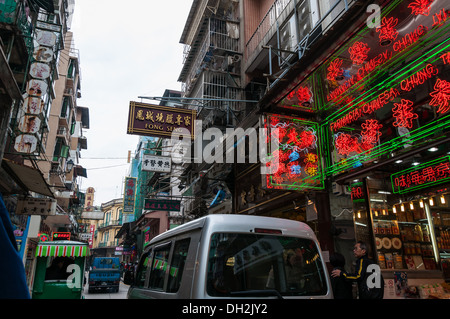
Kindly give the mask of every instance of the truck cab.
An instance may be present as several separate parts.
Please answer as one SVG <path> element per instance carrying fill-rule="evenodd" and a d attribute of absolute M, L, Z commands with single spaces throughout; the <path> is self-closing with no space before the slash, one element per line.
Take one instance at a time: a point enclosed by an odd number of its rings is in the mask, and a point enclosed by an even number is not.
<path fill-rule="evenodd" d="M 89 275 L 89 285 L 88 292 L 91 293 L 97 290 L 111 290 L 114 292 L 119 292 L 120 279 L 121 275 L 120 266 L 120 262 L 118 257 L 95 257 L 90 268 Z"/>

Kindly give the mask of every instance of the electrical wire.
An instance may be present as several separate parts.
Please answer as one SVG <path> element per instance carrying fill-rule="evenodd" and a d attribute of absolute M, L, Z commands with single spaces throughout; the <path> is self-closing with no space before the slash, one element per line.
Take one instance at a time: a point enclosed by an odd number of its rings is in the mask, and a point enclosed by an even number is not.
<path fill-rule="evenodd" d="M 129 166 L 128 162 L 127 164 L 122 164 L 118 165 L 108 166 L 93 168 L 85 168 L 85 169 L 90 171 L 93 170 L 105 169 L 117 167 L 124 166 Z"/>

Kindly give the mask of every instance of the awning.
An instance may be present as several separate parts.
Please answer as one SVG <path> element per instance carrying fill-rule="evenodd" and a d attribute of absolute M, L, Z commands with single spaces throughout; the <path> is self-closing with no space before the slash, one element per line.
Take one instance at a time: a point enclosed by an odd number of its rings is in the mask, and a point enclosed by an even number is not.
<path fill-rule="evenodd" d="M 80 165 L 76 165 L 74 169 L 75 171 L 75 173 L 77 177 L 79 176 L 87 178 L 87 170 L 81 166 Z"/>
<path fill-rule="evenodd" d="M 53 242 L 39 243 L 39 244 L 36 250 L 36 257 L 58 257 L 56 256 L 65 257 L 84 257 L 89 256 L 90 250 L 86 243 L 77 242 L 69 241 L 61 241 L 59 242 Z"/>
<path fill-rule="evenodd" d="M 2 166 L 5 170 L 18 184 L 22 188 L 27 191 L 30 191 L 54 198 L 55 198 L 53 193 L 44 178 L 40 171 L 31 167 L 20 164 L 14 162 L 4 158 L 2 161 Z"/>
<path fill-rule="evenodd" d="M 51 13 L 53 14 L 55 10 L 53 2 L 53 0 L 29 0 L 30 6 L 34 8 L 37 6 L 45 10 L 49 13 Z"/>

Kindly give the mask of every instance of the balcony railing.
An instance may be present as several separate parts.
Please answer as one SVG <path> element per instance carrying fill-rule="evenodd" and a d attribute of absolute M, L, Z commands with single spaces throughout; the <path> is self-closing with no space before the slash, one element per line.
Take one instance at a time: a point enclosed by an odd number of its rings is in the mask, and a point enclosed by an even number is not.
<path fill-rule="evenodd" d="M 119 245 L 119 239 L 115 239 L 117 240 L 109 241 L 104 241 L 99 243 L 98 246 L 99 248 L 110 247 L 114 247 Z"/>
<path fill-rule="evenodd" d="M 103 223 L 99 223 L 99 228 L 104 228 L 110 226 L 120 226 L 122 225 L 122 221 L 118 220 L 114 220 L 112 221 L 105 222 Z"/>
<path fill-rule="evenodd" d="M 258 26 L 256 30 L 247 43 L 245 48 L 246 52 L 246 56 L 249 57 L 256 51 L 262 47 L 260 45 L 263 41 L 263 44 L 267 44 L 270 39 L 276 32 L 276 22 L 278 18 L 285 9 L 289 6 L 288 10 L 292 10 L 294 1 L 292 0 L 276 0 L 270 8 Z"/>
<path fill-rule="evenodd" d="M 184 55 L 184 59 L 185 63 L 189 63 L 189 70 L 185 81 L 182 86 L 182 92 L 189 93 L 197 81 L 199 76 L 204 69 L 216 70 L 225 72 L 230 65 L 228 55 L 231 59 L 241 52 L 239 41 L 239 23 L 232 21 L 210 18 L 208 28 L 202 41 L 195 53 L 190 46 L 185 46 Z M 190 54 L 195 54 L 195 57 L 189 57 Z"/>
<path fill-rule="evenodd" d="M 350 7 L 351 7 L 358 1 L 352 0 L 335 0 L 317 1 L 320 7 L 314 9 L 308 5 L 311 3 L 307 0 L 276 0 L 263 18 L 253 34 L 245 45 L 245 53 L 248 61 L 248 65 L 257 58 L 262 50 L 262 46 L 275 42 L 273 39 L 277 34 L 277 30 L 282 28 L 290 19 L 294 11 L 295 4 L 297 4 L 297 10 L 299 15 L 296 28 L 302 29 L 300 24 L 305 22 L 305 19 L 309 19 L 311 24 L 308 29 L 307 34 L 299 34 L 299 38 L 296 41 L 294 51 L 298 50 L 301 57 L 303 49 L 302 45 L 309 41 L 314 41 L 314 39 L 307 39 L 312 35 L 316 35 L 321 32 L 325 35 Z M 305 11 L 310 17 L 304 17 Z M 314 10 L 316 15 L 312 19 L 313 13 Z"/>

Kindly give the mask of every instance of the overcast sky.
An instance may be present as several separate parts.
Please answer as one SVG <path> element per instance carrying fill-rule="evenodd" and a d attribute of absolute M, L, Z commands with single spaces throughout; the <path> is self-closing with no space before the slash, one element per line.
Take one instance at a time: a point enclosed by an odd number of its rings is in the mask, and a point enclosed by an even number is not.
<path fill-rule="evenodd" d="M 88 149 L 81 152 L 81 165 L 87 169 L 87 178 L 81 178 L 81 188 L 84 192 L 89 186 L 95 189 L 94 205 L 100 205 L 113 199 L 122 197 L 124 177 L 128 175 L 129 167 L 127 156 L 128 150 L 135 151 L 139 136 L 126 134 L 129 105 L 129 101 L 141 101 L 137 96 L 162 96 L 165 89 L 181 90 L 181 83 L 177 81 L 182 68 L 183 54 L 183 46 L 179 42 L 193 0 L 170 0 L 166 1 L 148 0 L 130 0 L 126 1 L 108 0 L 75 0 L 75 10 L 71 30 L 74 35 L 75 47 L 79 50 L 81 71 L 81 97 L 77 101 L 78 105 L 90 108 L 90 129 L 84 131 L 87 141 Z M 141 100 L 145 103 L 159 104 L 159 102 L 150 100 Z"/>

